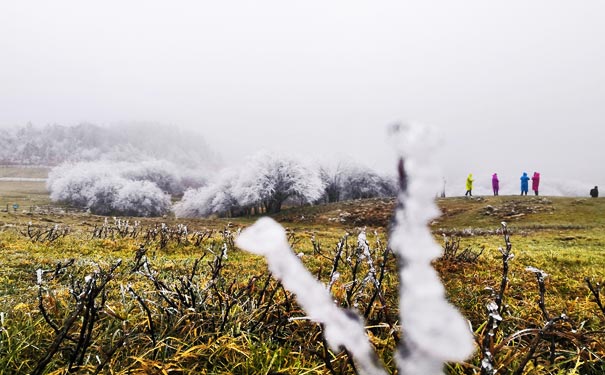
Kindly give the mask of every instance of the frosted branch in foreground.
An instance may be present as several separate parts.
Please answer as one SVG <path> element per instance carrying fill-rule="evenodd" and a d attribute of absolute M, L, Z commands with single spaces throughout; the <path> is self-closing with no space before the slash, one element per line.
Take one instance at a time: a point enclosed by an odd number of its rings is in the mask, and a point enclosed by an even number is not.
<path fill-rule="evenodd" d="M 437 138 L 425 127 L 405 124 L 392 127 L 392 135 L 400 156 L 399 165 L 400 190 L 398 196 L 398 207 L 395 213 L 394 223 L 389 239 L 391 248 L 399 259 L 400 285 L 400 317 L 403 334 L 403 341 L 398 353 L 398 366 L 402 375 L 422 375 L 442 374 L 444 362 L 466 360 L 474 350 L 473 337 L 466 320 L 445 298 L 445 290 L 436 272 L 431 265 L 431 261 L 441 255 L 442 250 L 432 236 L 427 223 L 440 214 L 433 200 L 440 180 L 430 159 L 437 149 Z"/>
<path fill-rule="evenodd" d="M 264 256 L 268 260 L 270 270 L 274 276 L 280 279 L 285 288 L 296 294 L 298 302 L 313 321 L 324 324 L 326 339 L 333 351 L 339 351 L 344 347 L 349 351 L 358 366 L 361 373 L 366 374 L 386 374 L 379 362 L 366 334 L 362 319 L 354 312 L 337 308 L 328 290 L 308 272 L 300 260 L 291 250 L 283 227 L 270 218 L 261 218 L 255 224 L 241 232 L 236 241 L 237 246 L 250 252 Z"/>

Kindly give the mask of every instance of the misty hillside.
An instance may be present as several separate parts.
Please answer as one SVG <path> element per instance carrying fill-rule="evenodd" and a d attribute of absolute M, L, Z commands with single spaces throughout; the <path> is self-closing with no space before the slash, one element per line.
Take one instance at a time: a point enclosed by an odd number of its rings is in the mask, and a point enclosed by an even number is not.
<path fill-rule="evenodd" d="M 0 165 L 37 165 L 54 166 L 67 161 L 73 162 L 105 159 L 135 161 L 145 160 L 150 158 L 161 159 L 188 166 L 216 164 L 217 156 L 211 152 L 203 137 L 197 133 L 184 131 L 173 127 L 145 124 L 131 124 L 107 127 L 84 123 L 74 126 L 67 126 L 55 124 L 37 127 L 30 124 L 19 126 L 0 128 Z"/>

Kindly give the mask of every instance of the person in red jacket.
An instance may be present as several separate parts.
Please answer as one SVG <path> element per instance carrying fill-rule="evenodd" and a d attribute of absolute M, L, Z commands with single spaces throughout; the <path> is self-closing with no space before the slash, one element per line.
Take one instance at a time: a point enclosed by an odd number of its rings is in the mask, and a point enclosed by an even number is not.
<path fill-rule="evenodd" d="M 535 171 L 531 179 L 532 181 L 532 189 L 534 192 L 537 197 L 539 194 L 538 190 L 539 190 L 540 177 L 540 173 L 536 172 Z"/>

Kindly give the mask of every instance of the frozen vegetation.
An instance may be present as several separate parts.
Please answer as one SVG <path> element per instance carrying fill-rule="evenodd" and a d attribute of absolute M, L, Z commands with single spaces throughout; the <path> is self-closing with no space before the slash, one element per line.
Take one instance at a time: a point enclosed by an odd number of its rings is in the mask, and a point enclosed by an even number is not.
<path fill-rule="evenodd" d="M 394 197 L 396 194 L 396 185 L 393 179 L 379 174 L 366 167 L 350 163 L 340 164 L 335 167 L 320 167 L 320 175 L 325 187 L 321 201 L 327 203 L 359 199 L 381 197 Z"/>
<path fill-rule="evenodd" d="M 206 216 L 214 214 L 221 215 L 238 216 L 243 214 L 258 213 L 262 212 L 271 213 L 279 212 L 286 200 L 295 200 L 301 203 L 310 203 L 318 200 L 324 192 L 324 184 L 317 170 L 296 159 L 266 152 L 260 152 L 251 157 L 238 167 L 222 170 L 208 185 L 198 189 L 187 191 L 180 202 L 175 205 L 175 214 L 180 217 L 193 217 Z"/>
<path fill-rule="evenodd" d="M 150 159 L 135 160 L 115 158 L 117 153 L 98 161 L 66 162 L 54 168 L 49 175 L 47 185 L 53 201 L 62 202 L 100 214 L 147 216 L 163 215 L 171 209 L 169 202 L 171 197 L 183 197 L 172 209 L 178 217 L 236 216 L 279 212 L 285 204 L 291 205 L 310 204 L 376 197 L 395 196 L 394 181 L 365 168 L 351 165 L 331 172 L 295 158 L 262 151 L 245 160 L 241 165 L 223 169 L 212 174 L 202 167 L 189 167 L 166 160 Z M 135 209 L 138 203 L 144 203 L 140 210 Z M 129 196 L 134 201 L 128 202 Z"/>
<path fill-rule="evenodd" d="M 190 180 L 169 193 L 179 195 L 188 187 L 199 186 L 200 175 L 207 179 L 210 174 L 206 171 L 220 169 L 220 156 L 214 153 L 200 134 L 173 127 L 147 123 L 128 123 L 117 126 L 102 126 L 86 123 L 73 126 L 55 124 L 43 126 L 26 125 L 0 128 L 0 165 L 57 166 L 66 162 L 74 163 L 99 160 L 141 162 L 152 160 L 164 160 L 178 166 L 178 170 L 186 170 L 181 179 Z M 393 180 L 361 165 L 341 162 L 335 166 L 312 167 L 318 170 L 325 189 L 317 202 L 327 203 L 374 197 L 391 197 L 395 195 Z M 583 176 L 583 181 L 556 177 L 544 170 L 539 195 L 554 196 L 587 196 L 589 189 L 600 183 Z M 500 195 L 517 195 L 519 191 L 519 177 L 522 171 L 476 171 L 473 195 L 492 195 L 491 172 L 500 172 L 500 191 Z M 446 196 L 458 196 L 463 194 L 465 174 L 453 176 L 446 171 Z M 230 208 L 212 207 L 208 209 L 186 211 L 194 214 L 204 216 L 215 213 L 227 214 Z M 213 188 L 220 186 L 230 172 L 222 171 L 212 182 Z M 443 188 L 443 179 L 431 188 L 434 194 L 440 193 Z M 205 198 L 210 192 L 204 191 L 189 194 Z M 211 200 L 222 205 L 227 202 L 214 196 Z M 238 211 L 237 205 L 228 204 L 234 211 Z M 526 170 L 531 174 L 533 170 Z"/>
<path fill-rule="evenodd" d="M 185 178 L 180 175 L 176 166 L 167 161 L 149 160 L 138 163 L 102 161 L 90 162 L 66 163 L 52 170 L 47 181 L 47 186 L 52 200 L 89 210 L 93 213 L 107 215 L 112 214 L 136 216 L 160 216 L 169 212 L 171 208 L 171 195 L 179 195 L 188 187 L 203 184 L 202 180 L 194 181 L 189 177 Z"/>
<path fill-rule="evenodd" d="M 187 189 L 200 187 L 205 184 L 209 167 L 217 165 L 216 156 L 210 151 L 202 137 L 197 134 L 169 127 L 150 124 L 124 124 L 112 127 L 104 127 L 91 124 L 82 124 L 75 126 L 49 125 L 40 128 L 29 124 L 25 126 L 0 129 L 0 165 L 38 165 L 53 166 L 47 181 L 47 186 L 52 200 L 90 211 L 96 214 L 108 214 L 142 216 L 161 216 L 171 211 L 171 196 L 181 196 Z"/>
<path fill-rule="evenodd" d="M 439 183 L 439 174 L 434 167 L 432 156 L 438 145 L 437 137 L 424 127 L 407 125 L 396 125 L 392 130 L 395 145 L 401 158 L 399 167 L 400 181 L 400 190 L 398 196 L 398 207 L 395 213 L 394 224 L 390 237 L 390 246 L 398 257 L 400 265 L 400 316 L 404 339 L 397 356 L 401 375 L 420 374 L 441 374 L 444 361 L 463 361 L 471 355 L 474 349 L 472 333 L 465 319 L 445 298 L 445 289 L 431 263 L 442 254 L 443 249 L 436 243 L 426 224 L 439 215 L 430 187 Z"/>
<path fill-rule="evenodd" d="M 228 216 L 237 216 L 262 213 L 278 213 L 286 202 L 293 205 L 336 202 L 346 200 L 391 196 L 395 196 L 395 185 L 393 180 L 378 174 L 365 167 L 351 164 L 333 169 L 309 165 L 300 159 L 264 152 L 260 152 L 247 159 L 241 166 L 221 170 L 206 186 L 186 191 L 181 201 L 175 205 L 175 214 L 180 217 L 203 217 L 211 215 Z"/>
<path fill-rule="evenodd" d="M 298 301 L 308 314 L 310 319 L 325 325 L 325 336 L 332 349 L 336 351 L 346 348 L 357 361 L 361 374 L 374 375 L 387 374 L 379 365 L 378 360 L 366 334 L 362 318 L 354 312 L 342 309 L 336 306 L 327 288 L 307 271 L 301 261 L 293 252 L 289 246 L 284 228 L 272 219 L 268 218 L 262 218 L 241 233 L 236 242 L 239 247 L 266 257 L 269 263 L 269 269 L 276 278 L 280 279 L 285 288 L 295 293 Z"/>
<path fill-rule="evenodd" d="M 399 259 L 400 283 L 399 301 L 400 305 L 400 318 L 403 334 L 397 356 L 399 372 L 404 375 L 435 375 L 443 373 L 444 361 L 463 361 L 473 353 L 474 345 L 472 333 L 465 319 L 445 298 L 445 290 L 431 262 L 441 255 L 442 249 L 434 240 L 426 224 L 440 213 L 434 203 L 430 188 L 439 179 L 431 163 L 430 155 L 435 147 L 434 137 L 423 126 L 397 125 L 393 131 L 397 149 L 401 157 L 399 167 L 400 188 L 398 196 L 398 205 L 389 241 L 392 249 Z M 281 280 L 284 286 L 296 294 L 298 301 L 312 320 L 325 325 L 326 339 L 334 350 L 345 348 L 352 354 L 362 374 L 384 374 L 365 333 L 364 324 L 358 314 L 338 308 L 324 285 L 320 284 L 304 267 L 289 246 L 284 229 L 272 219 L 264 218 L 242 232 L 236 242 L 239 247 L 266 257 L 273 275 Z M 358 239 L 362 247 L 365 241 L 363 232 Z"/>
<path fill-rule="evenodd" d="M 53 166 L 47 184 L 52 200 L 101 214 L 148 216 L 164 215 L 172 209 L 179 217 L 234 216 L 279 212 L 284 205 L 316 204 L 375 197 L 395 196 L 394 181 L 360 165 L 340 163 L 338 168 L 321 167 L 295 158 L 262 151 L 250 157 L 238 165 L 219 169 L 218 156 L 211 152 L 201 135 L 165 126 L 144 123 L 126 124 L 110 127 L 84 123 L 76 126 L 50 125 L 39 127 L 28 125 L 0 129 L 0 165 L 18 165 Z M 170 202 L 174 197 L 183 199 L 172 208 Z"/>

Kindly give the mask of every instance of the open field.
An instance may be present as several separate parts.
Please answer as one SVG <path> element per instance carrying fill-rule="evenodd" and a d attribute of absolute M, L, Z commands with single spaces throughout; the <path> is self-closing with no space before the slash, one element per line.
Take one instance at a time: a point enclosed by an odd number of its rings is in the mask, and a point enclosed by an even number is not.
<path fill-rule="evenodd" d="M 50 203 L 49 197 L 45 187 L 45 183 L 41 181 L 0 181 L 0 210 L 6 211 L 7 205 L 12 212 L 14 203 L 19 204 L 19 211 L 28 210 L 32 209 L 33 207 L 46 205 Z"/>
<path fill-rule="evenodd" d="M 326 374 L 355 373 L 346 353 L 331 352 L 325 345 L 321 326 L 307 320 L 292 295 L 270 276 L 263 259 L 238 250 L 232 243 L 238 229 L 250 225 L 255 218 L 202 220 L 166 218 L 121 220 L 50 209 L 1 212 L 0 253 L 0 374 L 61 374 L 65 373 L 160 374 L 232 373 L 239 374 Z M 602 283 L 605 279 L 605 199 L 500 196 L 494 197 L 438 199 L 443 215 L 430 224 L 436 239 L 459 241 L 459 252 L 435 262 L 450 299 L 464 314 L 475 332 L 478 353 L 466 363 L 447 366 L 448 374 L 480 373 L 482 351 L 488 346 L 500 373 L 513 373 L 522 366 L 524 374 L 601 374 L 605 372 L 605 312 L 598 306 L 584 279 Z M 335 268 L 342 275 L 330 288 L 340 306 L 355 307 L 366 320 L 371 341 L 385 366 L 394 373 L 393 351 L 399 339 L 396 261 L 386 249 L 387 226 L 393 204 L 392 200 L 367 200 L 321 206 L 292 208 L 274 216 L 288 229 L 289 241 L 308 269 L 328 286 Z M 497 293 L 503 279 L 501 247 L 505 246 L 500 222 L 507 221 L 512 250 L 501 312 L 502 322 L 490 333 L 486 304 L 494 298 L 488 287 Z M 384 272 L 379 288 L 363 283 L 369 267 L 357 257 L 357 235 L 365 226 L 374 262 Z M 38 184 L 18 183 L 2 186 L 2 201 L 49 202 Z M 544 281 L 543 304 L 536 274 L 525 269 L 531 265 L 549 274 Z M 460 255 L 464 249 L 480 254 L 476 261 Z M 337 257 L 339 240 L 343 253 Z"/>
<path fill-rule="evenodd" d="M 34 166 L 30 167 L 18 166 L 0 166 L 0 178 L 47 178 L 49 173 L 50 169 L 49 167 L 42 167 Z"/>
<path fill-rule="evenodd" d="M 7 211 L 7 206 L 12 212 L 14 203 L 19 205 L 19 211 L 30 210 L 38 206 L 43 206 L 51 203 L 46 189 L 45 182 L 41 180 L 47 177 L 50 169 L 46 167 L 1 166 L 0 167 L 0 211 Z M 20 181 L 19 179 L 25 179 Z"/>

